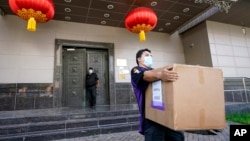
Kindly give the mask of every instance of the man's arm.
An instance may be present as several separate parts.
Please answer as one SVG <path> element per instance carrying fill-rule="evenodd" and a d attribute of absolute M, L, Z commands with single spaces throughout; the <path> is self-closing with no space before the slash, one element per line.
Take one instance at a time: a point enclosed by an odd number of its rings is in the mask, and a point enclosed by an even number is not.
<path fill-rule="evenodd" d="M 99 87 L 100 86 L 100 82 L 99 79 L 95 82 L 97 82 L 96 86 Z"/>
<path fill-rule="evenodd" d="M 145 71 L 143 77 L 144 80 L 148 82 L 152 82 L 158 80 L 160 80 L 162 73 L 162 71 L 151 70 L 149 71 Z"/>
<path fill-rule="evenodd" d="M 100 85 L 100 81 L 96 73 L 95 74 L 96 86 L 97 87 L 101 86 Z"/>
<path fill-rule="evenodd" d="M 145 81 L 152 82 L 157 80 L 170 81 L 176 81 L 178 78 L 179 77 L 177 72 L 173 71 L 173 67 L 171 66 L 167 67 L 159 69 L 158 69 L 147 71 L 144 72 L 143 78 Z"/>

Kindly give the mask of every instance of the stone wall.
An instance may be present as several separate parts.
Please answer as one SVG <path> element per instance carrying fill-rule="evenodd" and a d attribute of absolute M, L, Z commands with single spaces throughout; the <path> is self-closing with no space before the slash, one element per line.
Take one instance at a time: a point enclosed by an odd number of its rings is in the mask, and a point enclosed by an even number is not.
<path fill-rule="evenodd" d="M 29 109 L 51 108 L 53 103 L 53 89 L 52 84 L 48 83 L 37 84 L 33 83 L 27 83 L 23 84 L 0 84 L 0 111 L 18 110 Z"/>
<path fill-rule="evenodd" d="M 53 88 L 51 83 L 24 83 L 20 84 L 0 84 L 0 111 L 20 110 L 27 109 L 34 109 L 53 108 L 53 103 L 55 100 L 53 96 Z M 224 78 L 224 86 L 225 102 L 243 102 L 245 103 L 250 102 L 250 78 Z M 115 98 L 111 98 L 115 100 L 115 105 L 132 104 L 137 104 L 135 96 L 132 87 L 130 83 L 115 83 Z"/>

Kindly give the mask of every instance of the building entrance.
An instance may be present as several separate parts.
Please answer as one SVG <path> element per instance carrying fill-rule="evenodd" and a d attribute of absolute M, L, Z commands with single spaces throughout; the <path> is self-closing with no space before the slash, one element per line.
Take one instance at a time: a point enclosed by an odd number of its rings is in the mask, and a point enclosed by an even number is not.
<path fill-rule="evenodd" d="M 89 107 L 88 101 L 86 96 L 85 83 L 86 74 L 88 73 L 88 68 L 93 66 L 94 72 L 98 75 L 100 82 L 100 87 L 97 88 L 96 105 L 110 105 L 109 101 L 110 97 L 109 92 L 109 77 L 108 58 L 108 54 L 107 50 L 103 49 L 92 49 L 80 47 L 63 46 L 62 58 L 62 79 L 63 77 L 62 86 L 63 86 L 62 91 L 62 107 Z"/>

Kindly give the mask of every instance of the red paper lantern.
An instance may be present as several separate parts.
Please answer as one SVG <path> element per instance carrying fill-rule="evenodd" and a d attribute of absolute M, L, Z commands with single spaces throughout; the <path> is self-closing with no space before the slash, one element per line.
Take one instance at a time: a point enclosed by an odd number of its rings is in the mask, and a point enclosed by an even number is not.
<path fill-rule="evenodd" d="M 27 30 L 31 31 L 35 31 L 36 29 L 36 22 L 39 23 L 43 23 L 48 21 L 53 18 L 54 14 L 54 6 L 52 0 L 9 0 L 9 5 L 12 11 L 16 14 L 21 18 L 25 20 L 28 20 Z"/>
<path fill-rule="evenodd" d="M 139 7 L 134 9 L 128 13 L 125 19 L 125 27 L 130 31 L 134 33 L 139 33 L 139 35 L 140 41 L 144 41 L 146 39 L 145 34 L 145 32 L 151 31 L 156 26 L 157 22 L 157 17 L 154 11 L 149 8 L 143 7 Z"/>

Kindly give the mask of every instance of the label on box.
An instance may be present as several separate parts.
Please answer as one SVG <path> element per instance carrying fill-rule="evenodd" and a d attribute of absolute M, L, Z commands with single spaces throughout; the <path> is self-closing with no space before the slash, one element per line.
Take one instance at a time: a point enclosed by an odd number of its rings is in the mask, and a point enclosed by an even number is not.
<path fill-rule="evenodd" d="M 161 110 L 165 110 L 164 102 L 163 102 L 162 87 L 162 82 L 163 81 L 159 80 L 152 83 L 152 101 L 151 105 L 153 109 L 154 108 Z"/>

